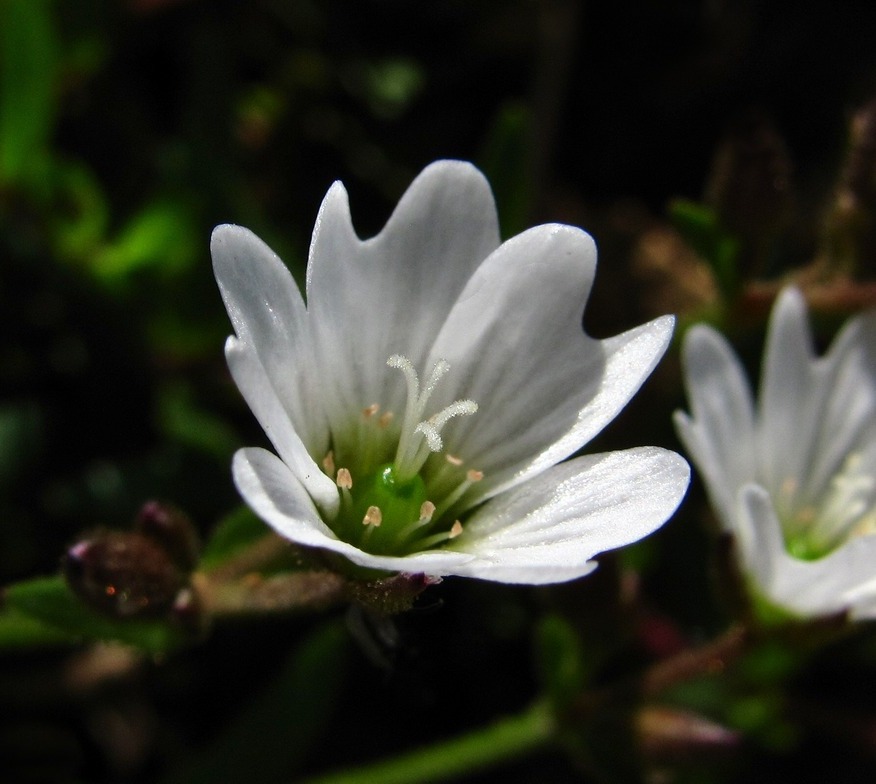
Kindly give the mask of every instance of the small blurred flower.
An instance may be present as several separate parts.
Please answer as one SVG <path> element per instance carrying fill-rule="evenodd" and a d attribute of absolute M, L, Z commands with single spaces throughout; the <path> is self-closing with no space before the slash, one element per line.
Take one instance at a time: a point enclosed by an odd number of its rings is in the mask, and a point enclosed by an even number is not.
<path fill-rule="evenodd" d="M 287 268 L 255 235 L 237 226 L 219 226 L 212 241 L 215 274 L 236 333 L 226 344 L 226 356 L 234 379 L 280 456 L 258 448 L 240 449 L 233 461 L 234 482 L 250 506 L 283 536 L 302 545 L 326 549 L 368 569 L 439 575 L 465 575 L 504 582 L 547 583 L 573 579 L 592 571 L 594 554 L 637 540 L 662 524 L 675 509 L 687 487 L 689 468 L 678 455 L 655 447 L 581 457 L 556 466 L 599 432 L 628 401 L 664 354 L 674 322 L 666 316 L 613 338 L 594 341 L 581 331 L 582 310 L 595 272 L 595 247 L 589 234 L 565 225 L 539 226 L 500 245 L 494 202 L 485 178 L 469 164 L 446 161 L 431 165 L 414 181 L 380 235 L 362 242 L 352 228 L 346 191 L 338 182 L 329 190 L 318 216 L 310 249 L 306 306 Z"/>
<path fill-rule="evenodd" d="M 778 297 L 769 324 L 757 410 L 743 370 L 727 341 L 711 327 L 694 326 L 685 337 L 683 359 L 692 415 L 676 412 L 677 431 L 703 476 L 713 505 L 724 529 L 733 534 L 741 564 L 755 594 L 797 616 L 811 617 L 847 612 L 855 619 L 876 617 L 876 513 L 876 312 L 858 316 L 849 322 L 823 357 L 815 357 L 803 296 L 796 288 L 787 288 Z"/>

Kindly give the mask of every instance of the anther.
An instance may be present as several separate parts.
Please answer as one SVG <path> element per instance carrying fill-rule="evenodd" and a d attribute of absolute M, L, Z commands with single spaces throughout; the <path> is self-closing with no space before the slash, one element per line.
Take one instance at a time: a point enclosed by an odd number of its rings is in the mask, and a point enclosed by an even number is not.
<path fill-rule="evenodd" d="M 382 522 L 382 513 L 379 507 L 373 505 L 368 507 L 365 515 L 362 521 L 363 525 L 376 528 L 380 526 Z"/>
<path fill-rule="evenodd" d="M 436 510 L 435 504 L 430 501 L 425 501 L 421 506 L 419 516 L 419 522 L 430 522 Z"/>
<path fill-rule="evenodd" d="M 362 413 L 365 419 L 369 419 L 375 415 L 379 411 L 380 407 L 378 403 L 374 403 L 369 406 L 363 409 Z"/>
<path fill-rule="evenodd" d="M 452 507 L 468 490 L 474 483 L 481 481 L 484 477 L 483 471 L 471 469 L 466 472 L 466 478 L 457 485 L 441 502 L 438 512 L 442 515 Z"/>
<path fill-rule="evenodd" d="M 463 533 L 463 526 L 459 520 L 456 520 L 448 531 L 439 532 L 423 538 L 418 541 L 418 546 L 424 549 L 428 549 L 436 545 L 438 545 L 458 537 Z"/>
<path fill-rule="evenodd" d="M 454 466 L 461 466 L 464 462 L 462 458 L 455 456 L 451 454 L 447 453 L 445 456 L 445 460 L 450 464 Z"/>
<path fill-rule="evenodd" d="M 382 429 L 386 429 L 393 419 L 394 417 L 394 413 L 390 411 L 386 411 L 379 418 L 378 422 L 378 426 Z"/>
<path fill-rule="evenodd" d="M 348 512 L 352 506 L 352 496 L 351 491 L 353 483 L 351 473 L 348 469 L 343 467 L 337 470 L 336 484 L 340 491 L 342 509 Z"/>
<path fill-rule="evenodd" d="M 322 465 L 327 474 L 331 476 L 335 474 L 335 468 L 334 455 L 332 450 L 329 451 L 325 456 L 322 461 Z"/>

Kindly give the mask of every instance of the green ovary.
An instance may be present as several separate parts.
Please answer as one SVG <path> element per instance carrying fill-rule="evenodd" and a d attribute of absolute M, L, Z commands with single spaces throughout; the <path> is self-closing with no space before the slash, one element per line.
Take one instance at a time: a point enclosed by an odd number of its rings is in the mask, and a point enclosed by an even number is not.
<path fill-rule="evenodd" d="M 337 523 L 354 538 L 362 549 L 371 553 L 402 555 L 417 549 L 416 543 L 421 528 L 429 528 L 429 522 L 418 528 L 423 506 L 427 500 L 425 483 L 419 474 L 400 482 L 392 465 L 388 464 L 381 466 L 372 474 L 359 481 L 350 491 L 350 500 L 344 502 Z M 374 519 L 373 509 L 379 509 L 379 522 Z"/>
<path fill-rule="evenodd" d="M 816 561 L 828 554 L 832 549 L 825 546 L 809 537 L 801 535 L 799 535 L 786 539 L 787 552 L 796 559 L 806 561 Z"/>

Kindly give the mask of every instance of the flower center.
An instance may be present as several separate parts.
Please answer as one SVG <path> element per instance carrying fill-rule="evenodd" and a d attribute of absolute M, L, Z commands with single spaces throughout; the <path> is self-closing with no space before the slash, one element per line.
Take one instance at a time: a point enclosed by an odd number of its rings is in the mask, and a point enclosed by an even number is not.
<path fill-rule="evenodd" d="M 789 553 L 802 560 L 818 560 L 854 538 L 876 533 L 876 509 L 873 502 L 876 491 L 876 479 L 866 471 L 860 453 L 852 453 L 846 459 L 840 471 L 831 479 L 829 487 L 819 503 L 804 505 L 791 514 L 785 526 L 785 538 Z M 796 493 L 797 488 L 795 480 L 787 479 L 780 491 L 786 501 Z"/>
<path fill-rule="evenodd" d="M 425 471 L 429 459 L 444 451 L 443 429 L 451 418 L 473 415 L 479 407 L 473 400 L 459 399 L 427 416 L 428 403 L 437 386 L 451 368 L 443 359 L 435 363 L 422 386 L 418 374 L 408 358 L 395 354 L 386 361 L 388 366 L 401 371 L 406 382 L 407 396 L 404 414 L 399 425 L 393 412 L 380 413 L 380 404 L 374 403 L 364 409 L 354 438 L 342 441 L 353 445 L 338 453 L 330 451 L 323 461 L 324 470 L 335 479 L 341 499 L 339 511 L 332 523 L 333 530 L 340 538 L 374 554 L 403 555 L 439 546 L 463 533 L 462 523 L 453 516 L 454 508 L 473 484 L 484 477 L 480 471 L 464 470 L 462 459 L 445 453 L 443 462 Z"/>

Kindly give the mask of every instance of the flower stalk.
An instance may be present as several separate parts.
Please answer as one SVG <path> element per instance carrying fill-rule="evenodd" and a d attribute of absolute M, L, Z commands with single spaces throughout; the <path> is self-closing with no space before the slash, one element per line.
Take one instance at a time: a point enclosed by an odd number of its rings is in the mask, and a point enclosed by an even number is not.
<path fill-rule="evenodd" d="M 504 718 L 487 727 L 404 754 L 392 759 L 307 780 L 303 784 L 421 784 L 446 780 L 511 761 L 528 755 L 551 744 L 555 740 L 556 726 L 549 706 L 542 702 L 537 702 L 518 715 Z"/>

